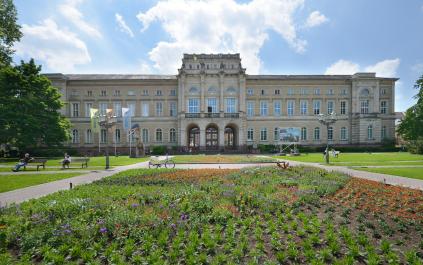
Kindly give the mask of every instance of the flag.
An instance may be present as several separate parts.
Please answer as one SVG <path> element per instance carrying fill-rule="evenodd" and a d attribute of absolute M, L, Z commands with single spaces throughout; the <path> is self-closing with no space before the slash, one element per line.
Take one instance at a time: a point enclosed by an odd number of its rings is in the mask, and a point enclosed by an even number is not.
<path fill-rule="evenodd" d="M 123 125 L 124 130 L 127 131 L 131 128 L 131 113 L 129 108 L 122 108 Z"/>
<path fill-rule="evenodd" d="M 95 133 L 99 132 L 100 127 L 99 124 L 99 113 L 98 109 L 92 108 L 90 108 L 90 112 L 91 124 L 92 132 Z"/>

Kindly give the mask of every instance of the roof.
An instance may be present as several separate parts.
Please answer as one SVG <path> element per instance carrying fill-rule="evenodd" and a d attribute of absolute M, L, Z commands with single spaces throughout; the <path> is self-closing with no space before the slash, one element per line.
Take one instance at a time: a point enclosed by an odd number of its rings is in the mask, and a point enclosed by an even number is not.
<path fill-rule="evenodd" d="M 47 73 L 46 76 L 50 78 L 61 78 L 69 80 L 83 80 L 81 81 L 90 80 L 176 80 L 178 76 L 174 75 L 146 75 L 124 74 L 63 74 L 51 73 Z"/>

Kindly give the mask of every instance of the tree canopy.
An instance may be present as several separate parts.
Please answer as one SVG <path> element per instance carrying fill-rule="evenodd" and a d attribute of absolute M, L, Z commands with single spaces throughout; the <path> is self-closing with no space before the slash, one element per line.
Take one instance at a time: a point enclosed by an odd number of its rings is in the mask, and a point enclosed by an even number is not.
<path fill-rule="evenodd" d="M 12 0 L 0 0 L 0 67 L 6 66 L 10 64 L 12 60 L 12 54 L 14 53 L 13 46 L 14 42 L 19 41 L 22 36 L 20 29 L 20 27 L 17 23 L 17 12 Z"/>
<path fill-rule="evenodd" d="M 62 142 L 69 138 L 69 133 L 70 123 L 59 111 L 63 104 L 60 99 L 61 95 L 56 87 L 52 86 L 50 80 L 46 77 L 40 74 L 41 66 L 37 66 L 32 58 L 28 63 L 21 61 L 20 65 L 0 68 L 0 143 L 8 143 L 21 149 L 43 146 L 60 146 Z"/>
<path fill-rule="evenodd" d="M 416 82 L 414 87 L 419 90 L 415 97 L 417 100 L 416 104 L 409 108 L 405 113 L 405 117 L 401 122 L 398 128 L 398 133 L 402 135 L 402 137 L 410 143 L 409 146 L 410 151 L 418 153 L 423 153 L 423 74 Z"/>

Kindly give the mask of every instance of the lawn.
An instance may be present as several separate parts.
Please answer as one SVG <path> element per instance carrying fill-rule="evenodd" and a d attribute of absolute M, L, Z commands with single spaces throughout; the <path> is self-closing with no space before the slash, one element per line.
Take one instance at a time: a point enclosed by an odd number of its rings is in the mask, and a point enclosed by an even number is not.
<path fill-rule="evenodd" d="M 423 256 L 423 191 L 390 186 L 380 183 L 352 178 L 339 174 L 308 167 L 296 167 L 281 171 L 274 166 L 239 170 L 200 169 L 196 170 L 154 170 L 142 169 L 126 171 L 90 184 L 81 186 L 7 208 L 0 208 L 0 259 L 6 264 L 25 263 L 122 264 L 319 264 L 420 264 Z"/>
<path fill-rule="evenodd" d="M 365 171 L 380 173 L 394 175 L 423 180 L 423 167 L 401 167 L 397 168 L 393 167 L 387 167 L 385 168 L 353 168 L 355 169 Z"/>
<path fill-rule="evenodd" d="M 176 163 L 253 163 L 268 162 L 272 162 L 276 161 L 276 159 L 269 157 L 253 155 L 207 155 L 204 154 L 200 155 L 176 155 L 171 159 Z"/>
<path fill-rule="evenodd" d="M 13 174 L 8 175 L 0 175 L 0 193 L 13 190 L 45 183 L 76 176 L 82 173 L 72 173 L 50 174 L 44 174 L 40 173 L 36 174 Z"/>

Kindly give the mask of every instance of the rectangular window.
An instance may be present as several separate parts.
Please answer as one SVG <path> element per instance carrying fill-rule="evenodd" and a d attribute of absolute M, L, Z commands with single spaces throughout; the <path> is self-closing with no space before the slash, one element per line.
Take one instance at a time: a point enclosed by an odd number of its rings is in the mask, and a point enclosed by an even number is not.
<path fill-rule="evenodd" d="M 280 90 L 278 89 L 275 90 L 275 95 L 280 95 Z"/>
<path fill-rule="evenodd" d="M 327 94 L 330 95 L 334 95 L 334 90 L 332 89 L 328 89 Z"/>
<path fill-rule="evenodd" d="M 127 104 L 129 111 L 129 115 L 130 117 L 134 117 L 135 115 L 135 103 L 133 102 L 129 103 L 127 103 Z"/>
<path fill-rule="evenodd" d="M 327 132 L 327 136 L 328 140 L 333 140 L 333 127 L 329 127 Z"/>
<path fill-rule="evenodd" d="M 294 115 L 294 108 L 295 104 L 294 100 L 288 100 L 287 103 L 287 115 L 290 116 Z"/>
<path fill-rule="evenodd" d="M 176 90 L 175 89 L 171 89 L 170 92 L 170 96 L 176 96 Z"/>
<path fill-rule="evenodd" d="M 236 111 L 236 99 L 234 98 L 226 98 L 226 112 L 229 113 L 235 113 Z"/>
<path fill-rule="evenodd" d="M 341 91 L 341 95 L 347 95 L 347 90 L 346 89 L 342 89 Z"/>
<path fill-rule="evenodd" d="M 148 96 L 148 94 L 149 94 L 147 89 L 145 89 L 144 88 L 143 93 L 144 96 Z"/>
<path fill-rule="evenodd" d="M 341 113 L 339 114 L 345 115 L 346 113 L 346 101 L 341 101 L 340 104 L 340 111 Z"/>
<path fill-rule="evenodd" d="M 114 139 L 115 143 L 120 143 L 121 140 L 120 129 L 116 129 L 115 131 L 115 135 Z"/>
<path fill-rule="evenodd" d="M 301 128 L 301 140 L 306 141 L 307 139 L 307 131 L 306 127 L 302 127 L 304 128 Z"/>
<path fill-rule="evenodd" d="M 247 91 L 247 95 L 251 95 L 249 96 L 253 95 L 253 89 L 252 88 L 248 88 Z"/>
<path fill-rule="evenodd" d="M 100 142 L 104 144 L 105 142 L 106 144 L 107 133 L 105 129 L 101 129 L 100 136 Z"/>
<path fill-rule="evenodd" d="M 120 117 L 122 116 L 122 106 L 120 102 L 114 102 L 113 104 L 113 108 L 114 114 L 115 116 Z"/>
<path fill-rule="evenodd" d="M 88 90 L 87 92 L 87 96 L 91 97 L 93 94 L 91 90 Z"/>
<path fill-rule="evenodd" d="M 169 107 L 170 116 L 172 117 L 176 117 L 177 115 L 177 106 L 176 102 L 170 102 Z"/>
<path fill-rule="evenodd" d="M 115 90 L 114 92 L 114 96 L 120 96 L 120 90 Z"/>
<path fill-rule="evenodd" d="M 216 113 L 218 112 L 217 105 L 217 98 L 207 98 L 207 112 L 210 113 Z"/>
<path fill-rule="evenodd" d="M 253 117 L 255 115 L 254 112 L 255 105 L 253 101 L 248 101 L 247 104 L 247 116 L 249 117 Z"/>
<path fill-rule="evenodd" d="M 199 113 L 200 111 L 200 100 L 197 98 L 189 98 L 188 101 L 188 113 Z"/>
<path fill-rule="evenodd" d="M 129 95 L 127 96 L 135 96 L 135 92 L 133 90 L 129 90 L 127 94 Z"/>
<path fill-rule="evenodd" d="M 347 131 L 346 127 L 342 127 L 341 130 L 341 140 L 347 140 Z"/>
<path fill-rule="evenodd" d="M 302 88 L 300 92 L 302 96 L 303 95 L 308 95 L 308 89 L 304 88 Z"/>
<path fill-rule="evenodd" d="M 321 89 L 318 88 L 314 89 L 314 95 L 320 95 L 320 90 Z"/>
<path fill-rule="evenodd" d="M 300 103 L 300 109 L 301 115 L 307 115 L 308 111 L 308 102 L 305 100 L 301 100 Z"/>
<path fill-rule="evenodd" d="M 102 103 L 99 103 L 99 109 L 100 115 L 106 115 L 106 111 L 107 111 L 108 104 L 104 102 L 100 102 Z"/>
<path fill-rule="evenodd" d="M 88 102 L 86 103 L 85 104 L 85 117 L 90 117 L 90 111 L 92 107 L 93 109 L 93 103 L 89 102 Z"/>
<path fill-rule="evenodd" d="M 79 117 L 79 103 L 72 103 L 72 117 Z"/>
<path fill-rule="evenodd" d="M 330 114 L 333 112 L 334 112 L 334 101 L 328 101 L 327 104 L 327 113 Z"/>
<path fill-rule="evenodd" d="M 101 96 L 106 96 L 107 95 L 106 90 L 101 90 Z"/>
<path fill-rule="evenodd" d="M 161 116 L 163 115 L 163 103 L 161 102 L 156 102 L 156 116 L 160 117 Z"/>
<path fill-rule="evenodd" d="M 253 128 L 249 128 L 247 132 L 247 141 L 253 141 L 254 139 L 254 132 Z"/>
<path fill-rule="evenodd" d="M 387 112 L 387 101 L 381 101 L 380 106 L 380 113 L 382 114 L 386 114 Z"/>
<path fill-rule="evenodd" d="M 144 117 L 148 117 L 149 115 L 149 103 L 147 102 L 142 102 L 142 114 L 140 114 Z"/>
<path fill-rule="evenodd" d="M 267 128 L 262 128 L 260 132 L 260 140 L 263 141 L 267 141 Z"/>
<path fill-rule="evenodd" d="M 266 101 L 260 101 L 260 115 L 263 116 L 267 116 L 268 114 L 268 102 Z"/>
<path fill-rule="evenodd" d="M 281 101 L 277 100 L 279 101 L 274 101 L 274 116 L 281 116 Z"/>
<path fill-rule="evenodd" d="M 387 133 L 386 126 L 382 126 L 381 134 L 381 138 L 383 141 L 386 137 L 387 139 Z"/>
<path fill-rule="evenodd" d="M 369 112 L 369 100 L 362 100 L 361 103 L 361 114 L 368 114 Z"/>
<path fill-rule="evenodd" d="M 314 100 L 313 103 L 313 111 L 314 115 L 319 115 L 320 113 L 320 109 L 321 101 L 319 100 Z"/>
<path fill-rule="evenodd" d="M 275 141 L 279 141 L 279 129 L 280 128 L 276 127 L 274 129 L 274 139 Z"/>
<path fill-rule="evenodd" d="M 148 129 L 144 129 L 146 128 L 142 129 L 142 139 L 143 143 L 148 143 L 149 137 Z"/>
<path fill-rule="evenodd" d="M 156 93 L 157 96 L 161 96 L 162 95 L 162 91 L 161 90 L 157 90 Z"/>
<path fill-rule="evenodd" d="M 320 140 L 320 128 L 316 127 L 314 130 L 314 140 Z"/>
<path fill-rule="evenodd" d="M 294 89 L 293 88 L 289 88 L 287 94 L 288 95 L 294 95 Z"/>

